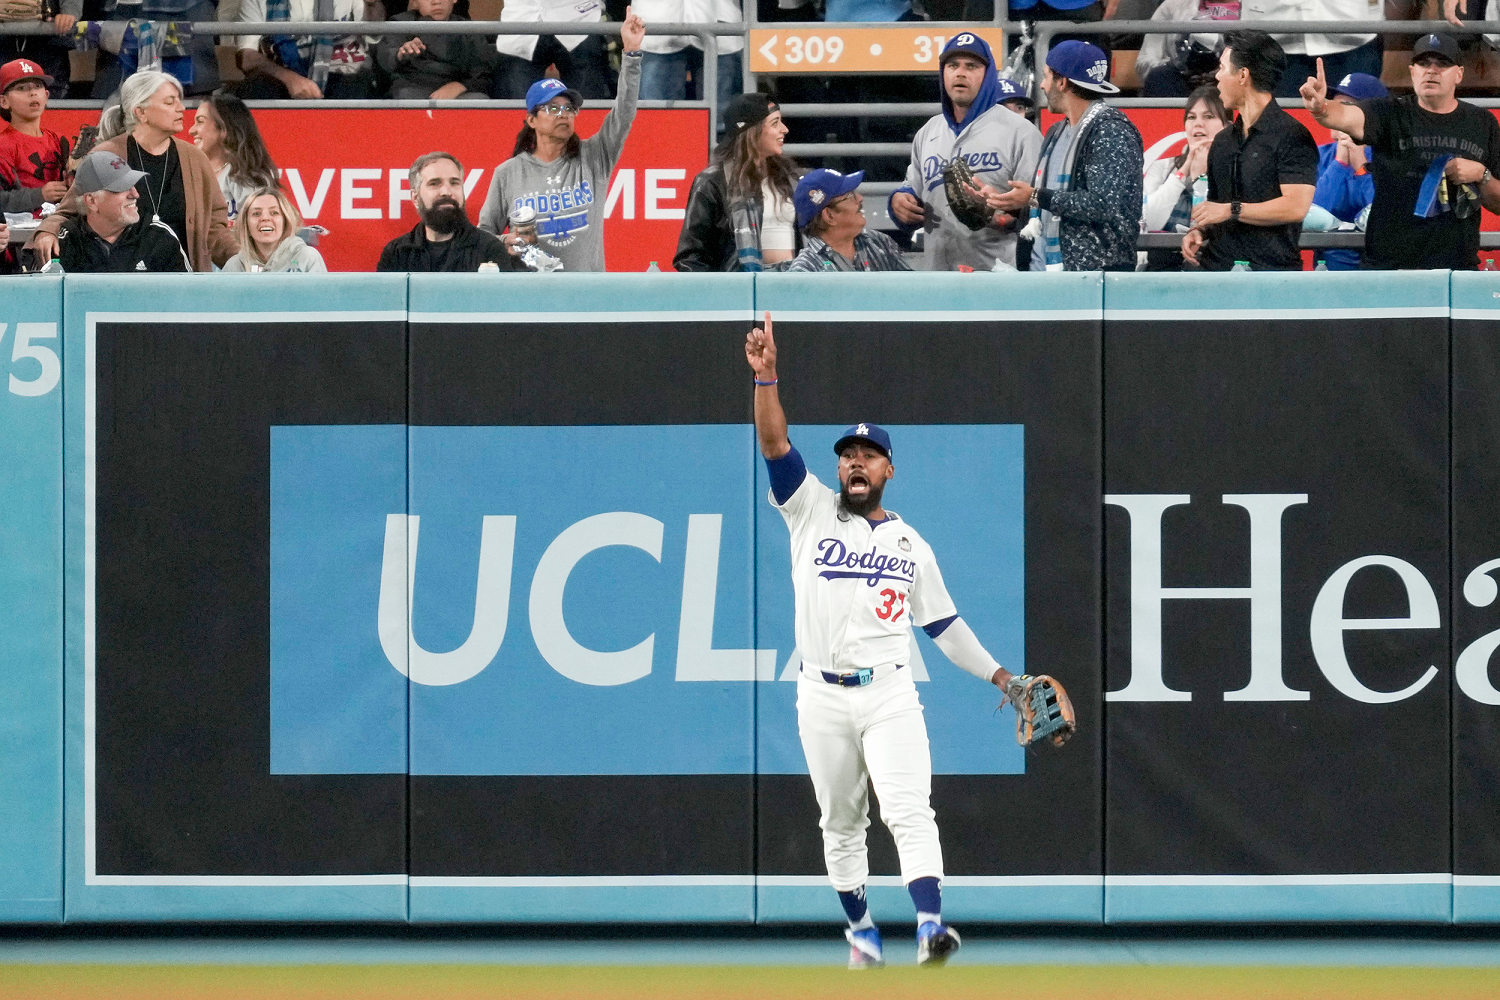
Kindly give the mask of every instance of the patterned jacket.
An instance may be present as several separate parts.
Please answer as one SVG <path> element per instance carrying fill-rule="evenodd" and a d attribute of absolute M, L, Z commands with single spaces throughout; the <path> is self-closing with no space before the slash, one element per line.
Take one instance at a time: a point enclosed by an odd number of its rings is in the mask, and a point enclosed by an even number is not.
<path fill-rule="evenodd" d="M 1143 151 L 1141 136 L 1132 122 L 1116 108 L 1106 106 L 1075 140 L 1078 146 L 1069 183 L 1062 190 L 1037 190 L 1037 205 L 1059 217 L 1059 235 L 1065 271 L 1134 270 L 1142 200 Z M 1058 122 L 1049 132 L 1041 155 L 1044 162 L 1064 122 Z"/>
<path fill-rule="evenodd" d="M 890 271 L 911 270 L 894 241 L 883 233 L 867 231 L 855 236 L 855 257 L 852 262 L 816 236 L 806 235 L 804 248 L 785 270 L 794 272 L 843 271 Z"/>

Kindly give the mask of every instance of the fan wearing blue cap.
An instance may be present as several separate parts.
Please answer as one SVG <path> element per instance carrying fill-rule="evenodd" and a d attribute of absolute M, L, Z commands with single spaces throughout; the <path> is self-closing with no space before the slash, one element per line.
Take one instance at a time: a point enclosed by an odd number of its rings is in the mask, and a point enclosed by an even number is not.
<path fill-rule="evenodd" d="M 1459 45 L 1448 35 L 1430 34 L 1420 38 L 1412 48 L 1410 70 L 1413 94 L 1399 97 L 1377 97 L 1345 104 L 1333 99 L 1322 61 L 1299 90 L 1305 106 L 1317 122 L 1371 148 L 1369 167 L 1374 183 L 1374 198 L 1367 217 L 1364 268 L 1476 270 L 1482 206 L 1493 213 L 1500 210 L 1500 128 L 1491 112 L 1458 99 L 1455 93 L 1465 74 Z"/>
<path fill-rule="evenodd" d="M 1035 103 L 1028 91 L 1010 78 L 1001 76 L 996 83 L 999 96 L 998 104 L 1016 114 L 1029 118 L 1035 107 Z"/>
<path fill-rule="evenodd" d="M 803 248 L 786 269 L 790 271 L 876 271 L 911 270 L 894 241 L 882 232 L 865 230 L 866 220 L 862 207 L 863 197 L 857 190 L 864 177 L 863 170 L 846 175 L 831 169 L 818 169 L 809 172 L 800 179 L 793 193 L 797 224 L 803 233 Z"/>
<path fill-rule="evenodd" d="M 1041 144 L 1040 132 L 1029 121 L 997 106 L 1003 94 L 989 43 L 975 32 L 963 31 L 949 39 L 940 56 L 941 110 L 916 133 L 904 184 L 891 194 L 887 208 L 892 219 L 906 231 L 923 230 L 928 270 L 993 269 L 998 263 L 1009 269 L 1014 263 L 1019 222 L 1013 215 L 999 214 L 975 231 L 958 221 L 948 203 L 943 171 L 953 160 L 962 158 L 980 181 L 1001 187 L 1014 178 L 1032 176 Z"/>
<path fill-rule="evenodd" d="M 745 354 L 752 373 L 755 429 L 770 483 L 770 502 L 788 524 L 795 613 L 795 640 L 800 659 L 796 704 L 798 729 L 818 807 L 827 874 L 847 917 L 850 969 L 883 966 L 883 941 L 865 897 L 869 871 L 867 844 L 871 784 L 879 798 L 880 816 L 894 837 L 902 876 L 917 914 L 916 952 L 918 965 L 942 965 L 961 947 L 959 933 L 942 921 L 943 853 L 931 800 L 932 759 L 921 701 L 909 667 L 913 625 L 921 627 L 948 658 L 961 669 L 1004 690 L 1012 675 L 985 650 L 947 592 L 933 549 L 909 522 L 883 507 L 884 491 L 895 475 L 891 434 L 872 422 L 852 424 L 836 439 L 837 491 L 814 475 L 791 442 L 778 387 L 777 350 L 770 313 L 746 337 Z"/>
<path fill-rule="evenodd" d="M 601 272 L 606 269 L 603 236 L 604 209 L 610 176 L 621 154 L 635 116 L 641 75 L 641 50 L 646 31 L 645 22 L 629 7 L 619 30 L 624 51 L 615 102 L 595 135 L 581 141 L 576 132 L 576 118 L 584 100 L 579 91 L 552 77 L 534 82 L 526 92 L 526 120 L 518 134 L 512 157 L 495 169 L 479 218 L 479 228 L 496 236 L 506 232 L 514 213 L 525 208 L 534 212 L 538 247 L 561 261 L 564 272 Z M 509 243 L 519 238 L 511 233 L 504 238 Z"/>
<path fill-rule="evenodd" d="M 1368 168 L 1372 153 L 1367 146 L 1355 142 L 1343 133 L 1333 129 L 1331 142 L 1319 146 L 1318 179 L 1312 203 L 1341 222 L 1353 223 L 1374 199 L 1374 181 Z M 1329 99 L 1347 104 L 1389 96 L 1388 90 L 1378 78 L 1365 73 L 1350 73 L 1328 87 Z M 1331 248 L 1315 252 L 1328 270 L 1354 270 L 1360 267 L 1361 253 L 1355 249 Z"/>
<path fill-rule="evenodd" d="M 1032 179 L 1011 181 L 1006 189 L 983 188 L 991 207 L 1005 212 L 1036 216 L 1032 270 L 1134 270 L 1142 200 L 1143 148 L 1140 133 L 1124 114 L 1104 103 L 1103 96 L 1120 92 L 1109 79 L 1109 59 L 1102 49 L 1074 38 L 1057 43 L 1048 51 L 1041 85 L 1051 111 L 1065 116 L 1048 131 Z"/>

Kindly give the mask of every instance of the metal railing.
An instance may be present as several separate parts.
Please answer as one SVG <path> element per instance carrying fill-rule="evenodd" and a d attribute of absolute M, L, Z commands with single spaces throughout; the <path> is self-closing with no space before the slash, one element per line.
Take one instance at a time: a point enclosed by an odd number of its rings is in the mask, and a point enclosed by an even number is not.
<path fill-rule="evenodd" d="M 188 24 L 193 34 L 229 39 L 242 35 L 270 35 L 274 34 L 325 35 L 411 36 L 418 34 L 535 35 L 620 35 L 619 22 L 417 21 L 249 22 L 207 21 Z M 710 119 L 710 136 L 717 134 L 719 110 L 715 98 L 718 75 L 718 37 L 745 37 L 745 24 L 719 23 L 664 23 L 647 25 L 651 37 L 692 36 L 699 41 L 704 52 L 702 91 L 705 99 L 693 101 L 646 102 L 648 106 L 679 107 L 707 107 Z M 39 22 L 0 22 L 0 35 L 56 36 L 52 25 Z M 474 108 L 476 101 L 423 101 L 383 101 L 386 106 Z M 371 101 L 319 102 L 322 107 L 370 107 Z M 58 107 L 99 107 L 101 101 L 56 101 Z M 490 101 L 496 107 L 517 108 L 525 106 L 521 98 Z M 252 106 L 275 105 L 281 102 L 252 102 Z M 306 102 L 288 100 L 287 105 L 305 106 Z"/>
<path fill-rule="evenodd" d="M 1346 34 L 1420 35 L 1433 32 L 1458 35 L 1500 34 L 1500 20 L 1467 22 L 1460 28 L 1441 20 L 1392 21 L 1382 19 L 1338 21 L 1261 20 L 1249 21 L 1174 21 L 1130 20 L 1088 23 L 1033 21 L 1034 65 L 1041 67 L 1056 35 L 1097 36 L 1120 34 L 1222 34 L 1244 26 L 1279 34 L 1335 33 Z M 363 34 L 372 36 L 401 35 L 426 34 L 618 35 L 619 23 L 463 21 L 380 22 L 295 22 L 295 34 Z M 702 99 L 693 101 L 642 102 L 645 107 L 707 107 L 711 136 L 717 135 L 719 110 L 716 105 L 718 38 L 747 36 L 750 29 L 765 23 L 787 30 L 827 28 L 827 22 L 760 21 L 754 4 L 748 4 L 745 23 L 655 23 L 647 25 L 652 37 L 683 35 L 697 38 L 704 52 Z M 786 154 L 801 158 L 906 156 L 910 146 L 891 142 L 820 142 L 787 144 Z M 935 112 L 936 103 L 853 103 L 837 105 L 837 114 L 853 118 L 925 116 Z M 240 35 L 289 33 L 288 22 L 236 22 L 212 21 L 191 23 L 193 33 L 230 38 Z M 780 108 L 785 118 L 827 117 L 830 108 L 825 104 L 783 103 Z M 0 34 L 53 35 L 52 26 L 42 23 L 0 22 Z M 1118 98 L 1111 101 L 1126 107 L 1181 107 L 1181 98 Z M 393 107 L 474 107 L 477 101 L 383 101 Z M 974 26 L 975 22 L 922 21 L 924 29 L 948 35 Z M 1022 22 L 1003 19 L 998 4 L 996 18 L 988 23 L 1011 36 L 1021 34 Z M 745 58 L 742 85 L 747 90 L 759 85 Z M 370 101 L 322 102 L 323 107 L 370 107 Z M 58 107 L 98 107 L 98 101 L 59 102 Z M 303 101 L 255 102 L 255 106 L 303 106 Z M 519 98 L 488 102 L 499 107 L 522 107 Z M 1471 102 L 1482 107 L 1500 107 L 1500 99 L 1478 99 Z M 871 183 L 871 193 L 882 193 L 896 184 Z M 1040 99 L 1039 72 L 1032 81 L 1033 99 Z M 1283 105 L 1297 106 L 1299 101 L 1283 99 Z"/>

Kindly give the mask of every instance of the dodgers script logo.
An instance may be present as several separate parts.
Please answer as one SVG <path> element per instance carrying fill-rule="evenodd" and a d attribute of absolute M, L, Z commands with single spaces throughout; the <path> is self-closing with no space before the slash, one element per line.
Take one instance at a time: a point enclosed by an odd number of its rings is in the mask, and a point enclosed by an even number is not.
<path fill-rule="evenodd" d="M 884 579 L 913 584 L 916 567 L 915 561 L 884 555 L 873 549 L 861 553 L 849 550 L 841 540 L 834 538 L 823 538 L 818 543 L 819 554 L 812 562 L 817 566 L 840 567 L 844 569 L 824 569 L 817 574 L 824 579 L 864 579 L 871 589 Z M 908 548 L 911 544 L 903 538 Z"/>
<path fill-rule="evenodd" d="M 955 158 L 963 158 L 975 173 L 1005 169 L 1005 164 L 997 151 L 983 151 L 981 152 L 959 152 Z M 943 172 L 950 160 L 932 154 L 923 160 L 923 174 L 929 191 L 941 186 L 943 182 Z"/>
<path fill-rule="evenodd" d="M 768 476 L 749 425 L 622 427 L 293 426 L 271 428 L 270 767 L 274 774 L 805 774 L 794 705 L 801 658 L 795 644 L 790 544 L 786 524 L 768 501 Z M 1024 667 L 1024 472 L 1022 428 L 1010 424 L 891 427 L 903 447 L 902 510 L 935 549 L 959 610 L 1002 664 Z M 911 675 L 924 689 L 938 773 L 996 773 L 992 704 L 915 629 Z M 826 538 L 816 555 L 825 574 L 906 589 L 916 564 L 898 540 L 884 552 Z M 791 432 L 816 472 L 835 473 L 833 456 L 818 458 L 843 427 L 796 427 Z M 951 509 L 954 493 L 983 495 L 984 530 Z M 998 769 L 1022 771 L 1020 750 Z M 613 456 L 608 462 L 578 461 L 579 456 Z"/>

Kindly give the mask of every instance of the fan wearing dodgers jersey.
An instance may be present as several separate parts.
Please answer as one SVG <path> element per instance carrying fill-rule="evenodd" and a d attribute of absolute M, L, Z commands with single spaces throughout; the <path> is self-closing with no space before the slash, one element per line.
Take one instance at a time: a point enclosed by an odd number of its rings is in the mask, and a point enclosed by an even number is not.
<path fill-rule="evenodd" d="M 915 135 L 904 184 L 891 194 L 887 206 L 891 218 L 906 231 L 924 230 L 930 270 L 952 270 L 960 266 L 989 270 L 999 261 L 1014 266 L 1018 226 L 1014 216 L 998 213 L 991 223 L 973 232 L 956 218 L 948 204 L 943 172 L 952 159 L 963 157 L 979 181 L 1004 189 L 1010 180 L 1032 178 L 1042 144 L 1042 135 L 1030 121 L 999 106 L 1008 91 L 1001 84 L 992 52 L 983 37 L 963 31 L 948 41 L 940 56 L 941 113 L 931 118 Z"/>
<path fill-rule="evenodd" d="M 960 934 L 943 923 L 941 909 L 942 854 L 931 798 L 932 765 L 922 706 L 907 663 L 913 622 L 921 626 L 955 665 L 1003 689 L 1013 675 L 994 660 L 957 613 L 930 547 L 910 524 L 883 507 L 883 490 L 895 471 L 889 434 L 875 424 L 854 424 L 837 441 L 839 491 L 835 492 L 812 474 L 791 442 L 778 392 L 777 354 L 770 314 L 748 334 L 745 350 L 753 374 L 755 427 L 771 480 L 770 500 L 786 520 L 790 532 L 797 646 L 802 658 L 797 693 L 798 728 L 819 808 L 827 873 L 848 918 L 851 970 L 884 965 L 882 938 L 865 901 L 870 783 L 879 797 L 882 817 L 894 837 L 904 881 L 917 910 L 917 961 L 924 966 L 942 964 L 960 947 Z"/>

